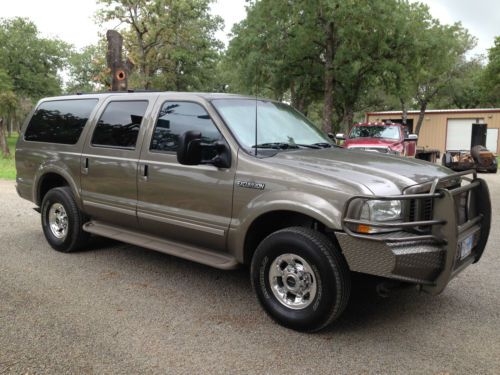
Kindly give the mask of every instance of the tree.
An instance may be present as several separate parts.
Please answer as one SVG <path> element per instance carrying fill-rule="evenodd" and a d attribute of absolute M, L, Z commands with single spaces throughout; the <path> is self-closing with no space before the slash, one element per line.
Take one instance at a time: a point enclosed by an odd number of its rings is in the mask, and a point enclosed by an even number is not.
<path fill-rule="evenodd" d="M 419 69 L 415 71 L 413 78 L 415 85 L 415 99 L 420 110 L 415 130 L 415 134 L 419 134 L 423 121 L 427 107 L 431 101 L 457 77 L 462 75 L 467 66 L 465 55 L 475 44 L 475 39 L 458 23 L 451 25 L 441 25 L 435 20 L 430 27 L 421 31 L 419 41 L 420 39 L 418 62 Z"/>
<path fill-rule="evenodd" d="M 41 38 L 35 25 L 29 20 L 22 18 L 15 18 L 11 19 L 0 19 L 0 26 L 0 65 L 11 79 L 13 90 L 17 95 L 36 99 L 46 96 L 61 94 L 61 80 L 58 75 L 58 71 L 64 67 L 70 48 L 68 44 L 56 39 Z"/>
<path fill-rule="evenodd" d="M 134 2 L 127 0 L 97 0 L 106 7 L 98 13 L 98 18 L 103 21 L 116 20 L 127 26 L 122 32 L 126 49 L 137 68 L 131 79 L 131 83 L 135 80 L 146 89 L 156 88 L 178 90 L 199 90 L 211 84 L 211 79 L 214 75 L 222 45 L 220 41 L 216 40 L 214 35 L 222 26 L 223 22 L 220 17 L 211 15 L 209 7 L 212 0 L 139 0 Z"/>
<path fill-rule="evenodd" d="M 322 98 L 323 104 L 322 127 L 325 132 L 331 132 L 334 116 L 347 127 L 352 124 L 355 112 L 366 102 L 365 97 L 379 82 L 390 60 L 395 59 L 403 40 L 398 24 L 394 26 L 394 14 L 400 2 L 393 0 L 308 0 L 262 0 L 251 4 L 247 9 L 247 18 L 235 27 L 228 51 L 228 57 L 234 66 L 239 66 L 240 82 L 247 82 L 254 87 L 265 87 L 278 99 L 289 94 L 293 105 L 305 112 L 311 103 Z"/>
<path fill-rule="evenodd" d="M 5 71 L 0 69 L 0 149 L 2 153 L 3 157 L 10 157 L 10 151 L 8 147 L 6 136 L 6 118 L 14 112 L 16 108 L 17 104 L 17 98 L 12 90 L 13 86 L 12 81 Z"/>
<path fill-rule="evenodd" d="M 85 47 L 80 51 L 72 52 L 69 58 L 68 64 L 69 72 L 69 79 L 65 91 L 69 93 L 84 92 L 91 92 L 96 91 L 104 87 L 108 87 L 110 84 L 109 72 L 106 66 L 105 46 L 103 41 L 96 45 L 92 45 Z"/>
<path fill-rule="evenodd" d="M 500 105 L 500 35 L 495 38 L 494 46 L 489 50 L 488 57 L 488 63 L 480 78 L 480 82 L 482 94 L 483 102 L 486 106 L 499 107 Z"/>

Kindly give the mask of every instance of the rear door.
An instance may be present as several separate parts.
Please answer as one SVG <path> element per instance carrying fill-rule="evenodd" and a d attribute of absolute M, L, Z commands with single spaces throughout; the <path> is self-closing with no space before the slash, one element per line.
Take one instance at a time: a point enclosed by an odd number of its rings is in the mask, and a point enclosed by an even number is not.
<path fill-rule="evenodd" d="M 138 191 L 138 217 L 140 225 L 144 231 L 167 238 L 219 250 L 225 250 L 225 240 L 231 217 L 233 188 L 236 164 L 234 151 L 231 168 L 218 168 L 212 165 L 201 165 L 191 166 L 178 164 L 176 154 L 179 136 L 190 129 L 201 132 L 203 141 L 208 143 L 224 139 L 214 119 L 215 113 L 201 100 L 179 100 L 173 99 L 158 100 L 155 111 L 157 113 L 154 125 L 150 129 L 142 149 L 139 168 Z M 213 155 L 204 155 L 204 159 L 210 159 Z"/>
<path fill-rule="evenodd" d="M 148 109 L 154 104 L 151 96 L 132 95 L 125 99 L 125 95 L 110 96 L 103 105 L 99 114 L 88 135 L 81 159 L 81 180 L 83 205 L 85 212 L 96 219 L 111 223 L 129 226 L 137 226 L 136 208 L 137 204 L 137 171 L 141 145 L 150 119 L 147 115 Z"/>

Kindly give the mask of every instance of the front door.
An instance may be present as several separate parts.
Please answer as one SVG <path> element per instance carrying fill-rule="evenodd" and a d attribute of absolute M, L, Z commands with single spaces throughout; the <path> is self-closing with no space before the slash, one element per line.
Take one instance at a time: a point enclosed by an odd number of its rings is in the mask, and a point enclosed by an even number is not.
<path fill-rule="evenodd" d="M 177 162 L 176 152 L 180 135 L 190 130 L 201 131 L 203 142 L 208 143 L 224 139 L 202 102 L 168 100 L 157 104 L 157 119 L 154 127 L 150 130 L 142 148 L 139 168 L 138 191 L 138 219 L 143 230 L 167 238 L 219 250 L 225 250 L 225 240 L 231 217 L 235 161 L 228 169 L 220 169 L 212 165 L 202 165 L 192 166 L 182 165 Z M 206 154 L 203 159 L 209 159 L 215 155 Z"/>
<path fill-rule="evenodd" d="M 153 104 L 147 97 L 134 96 L 134 100 L 122 100 L 123 96 L 112 96 L 104 104 L 98 116 L 99 120 L 94 124 L 88 136 L 81 160 L 81 193 L 85 212 L 95 219 L 114 224 L 130 226 L 137 226 L 136 206 L 137 202 L 137 172 L 140 149 L 148 121 L 145 116 L 148 106 Z"/>

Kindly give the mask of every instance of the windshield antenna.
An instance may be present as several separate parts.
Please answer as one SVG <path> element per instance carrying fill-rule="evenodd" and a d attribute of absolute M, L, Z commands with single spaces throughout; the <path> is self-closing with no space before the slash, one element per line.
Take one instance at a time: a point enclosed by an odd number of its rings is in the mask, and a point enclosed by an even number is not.
<path fill-rule="evenodd" d="M 257 158 L 258 142 L 257 140 L 258 136 L 258 121 L 257 117 L 258 113 L 257 109 L 258 105 L 257 96 L 256 94 L 255 101 L 255 155 Z"/>
<path fill-rule="evenodd" d="M 258 117 L 257 119 L 258 113 L 258 96 L 259 82 L 258 69 L 258 65 L 256 65 L 256 76 L 257 80 L 256 82 L 255 101 L 255 155 L 257 158 L 258 150 Z"/>
<path fill-rule="evenodd" d="M 259 79 L 257 76 L 257 87 L 255 93 L 255 157 L 257 157 L 257 149 L 259 148 L 258 145 L 259 145 L 257 142 L 257 122 L 258 124 L 257 115 L 257 92 L 259 88 Z"/>

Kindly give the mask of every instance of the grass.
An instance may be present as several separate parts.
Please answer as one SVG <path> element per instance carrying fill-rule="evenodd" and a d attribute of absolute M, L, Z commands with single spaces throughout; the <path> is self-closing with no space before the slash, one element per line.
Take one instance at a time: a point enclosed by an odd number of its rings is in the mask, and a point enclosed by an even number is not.
<path fill-rule="evenodd" d="M 14 180 L 16 177 L 15 160 L 14 156 L 15 152 L 15 145 L 17 141 L 18 135 L 14 134 L 10 137 L 8 137 L 8 144 L 11 154 L 10 158 L 5 158 L 0 155 L 0 179 L 5 179 Z M 0 153 L 1 155 L 1 150 Z"/>

